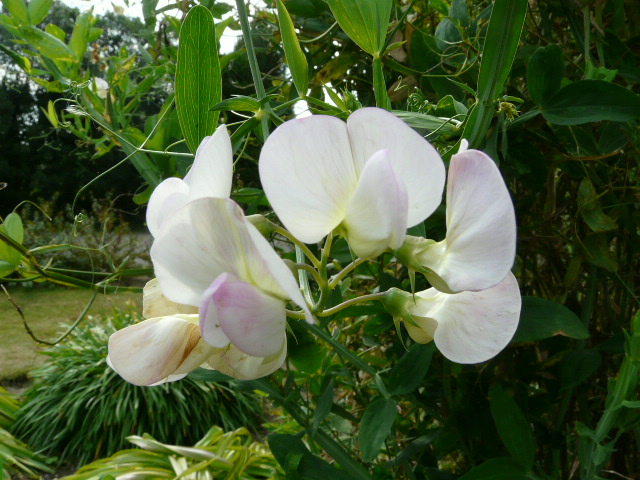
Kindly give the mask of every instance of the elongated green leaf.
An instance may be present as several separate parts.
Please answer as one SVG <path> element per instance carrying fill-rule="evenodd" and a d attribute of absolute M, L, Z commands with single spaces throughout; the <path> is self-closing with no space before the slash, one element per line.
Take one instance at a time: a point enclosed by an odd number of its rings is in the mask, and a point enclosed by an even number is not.
<path fill-rule="evenodd" d="M 387 32 L 392 5 L 392 0 L 326 0 L 337 22 L 347 35 L 366 52 L 375 57 L 379 56 L 384 45 Z"/>
<path fill-rule="evenodd" d="M 82 61 L 88 45 L 88 38 L 91 27 L 91 20 L 92 16 L 90 12 L 83 12 L 77 19 L 69 43 L 69 47 L 74 53 L 78 61 Z"/>
<path fill-rule="evenodd" d="M 527 475 L 523 468 L 518 462 L 511 458 L 505 457 L 491 459 L 474 468 L 458 479 L 460 480 L 529 480 L 532 478 Z"/>
<path fill-rule="evenodd" d="M 582 80 L 566 86 L 559 91 L 545 104 L 541 108 L 543 115 L 549 122 L 559 125 L 576 125 L 607 120 L 623 122 L 635 120 L 640 118 L 640 96 L 635 94 L 621 86 L 600 80 Z"/>
<path fill-rule="evenodd" d="M 562 55 L 562 51 L 558 45 L 554 44 L 538 48 L 530 58 L 527 68 L 527 85 L 530 97 L 537 106 L 551 99 L 561 86 L 561 81 L 565 72 L 565 67 Z"/>
<path fill-rule="evenodd" d="M 294 25 L 288 12 L 281 0 L 277 0 L 278 17 L 286 59 L 288 65 L 296 88 L 300 97 L 304 97 L 307 93 L 309 80 L 308 67 L 307 60 L 300 46 L 296 33 Z"/>
<path fill-rule="evenodd" d="M 601 354 L 595 350 L 582 349 L 570 352 L 564 356 L 560 364 L 560 380 L 562 384 L 562 390 L 574 387 L 584 382 L 599 369 L 602 362 Z"/>
<path fill-rule="evenodd" d="M 23 34 L 25 38 L 40 54 L 53 60 L 67 62 L 74 62 L 76 59 L 74 52 L 64 43 L 56 37 L 46 32 L 31 26 L 30 28 L 24 29 Z"/>
<path fill-rule="evenodd" d="M 11 16 L 13 20 L 22 25 L 30 25 L 31 23 L 27 6 L 24 0 L 2 0 L 2 4 L 7 11 Z"/>
<path fill-rule="evenodd" d="M 143 0 L 142 5 L 143 15 L 146 26 L 151 26 L 155 25 L 156 21 L 156 9 L 158 4 L 158 0 Z"/>
<path fill-rule="evenodd" d="M 331 408 L 333 404 L 334 390 L 334 380 L 335 379 L 331 378 L 320 397 L 317 403 L 315 413 L 314 411 L 312 426 L 312 431 L 316 432 L 315 431 L 325 418 L 329 415 Z"/>
<path fill-rule="evenodd" d="M 481 101 L 492 103 L 502 90 L 510 72 L 517 49 L 523 26 L 528 4 L 527 0 L 496 0 L 493 5 L 487 33 L 483 49 L 478 82 L 478 95 Z"/>
<path fill-rule="evenodd" d="M 387 381 L 389 392 L 393 395 L 404 395 L 412 392 L 419 386 L 426 374 L 429 368 L 434 349 L 433 343 L 428 344 L 415 344 L 405 353 L 397 364 L 393 368 L 390 373 Z"/>
<path fill-rule="evenodd" d="M 589 333 L 585 326 L 575 314 L 564 306 L 552 301 L 534 297 L 529 297 L 525 296 L 523 299 L 519 325 L 512 342 L 527 342 L 539 340 L 557 335 L 562 335 L 576 339 L 585 339 L 589 337 Z"/>
<path fill-rule="evenodd" d="M 526 418 L 513 398 L 506 393 L 499 384 L 493 384 L 489 390 L 490 406 L 493 418 L 497 428 L 499 435 L 507 449 L 514 459 L 518 461 L 523 468 L 527 471 L 531 470 L 534 461 L 535 451 L 535 444 L 531 428 Z"/>
<path fill-rule="evenodd" d="M 32 25 L 36 25 L 42 22 L 46 17 L 52 5 L 53 0 L 30 0 L 28 6 L 28 12 L 30 19 Z"/>
<path fill-rule="evenodd" d="M 363 461 L 370 462 L 377 457 L 381 448 L 393 425 L 397 413 L 395 400 L 387 398 L 380 397 L 367 406 L 361 422 L 361 427 L 358 439 Z"/>
<path fill-rule="evenodd" d="M 457 121 L 416 112 L 394 110 L 393 113 L 411 127 L 421 129 L 426 129 L 430 131 L 437 131 L 440 133 L 447 135 L 454 133 L 460 128 L 460 123 Z"/>
<path fill-rule="evenodd" d="M 217 111 L 209 111 L 211 107 L 222 100 L 222 88 L 221 75 L 215 36 L 215 28 L 213 16 L 205 6 L 196 6 L 191 9 L 186 18 L 180 32 L 178 57 L 176 70 L 175 89 L 176 107 L 183 134 L 190 149 L 194 153 L 202 140 L 215 131 L 219 115 Z"/>
<path fill-rule="evenodd" d="M 261 102 L 254 98 L 245 96 L 239 96 L 226 99 L 212 106 L 210 110 L 213 111 L 229 111 L 231 110 L 240 111 L 257 112 L 261 106 Z"/>

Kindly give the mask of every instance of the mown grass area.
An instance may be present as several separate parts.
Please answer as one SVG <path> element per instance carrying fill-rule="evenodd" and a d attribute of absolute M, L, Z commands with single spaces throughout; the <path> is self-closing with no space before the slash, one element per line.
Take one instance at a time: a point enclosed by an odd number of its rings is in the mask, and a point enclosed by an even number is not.
<path fill-rule="evenodd" d="M 58 287 L 50 288 L 45 287 L 31 288 L 14 287 L 7 289 L 12 298 L 21 308 L 30 328 L 37 337 L 51 342 L 64 331 L 60 324 L 71 324 L 85 308 L 91 297 L 91 291 Z M 0 289 L 0 384 L 23 377 L 34 366 L 45 360 L 46 356 L 37 354 L 44 346 L 35 342 L 25 330 L 19 312 Z M 117 307 L 141 309 L 142 294 L 130 293 L 122 293 L 107 295 L 99 294 L 83 322 L 96 321 L 89 316 L 108 315 Z"/>

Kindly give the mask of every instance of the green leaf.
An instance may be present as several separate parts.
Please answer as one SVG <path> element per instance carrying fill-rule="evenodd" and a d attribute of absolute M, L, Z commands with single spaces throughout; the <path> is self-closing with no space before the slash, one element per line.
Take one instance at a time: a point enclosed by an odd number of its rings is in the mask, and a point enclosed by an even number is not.
<path fill-rule="evenodd" d="M 580 214 L 589 227 L 596 232 L 603 232 L 617 229 L 617 225 L 615 221 L 608 216 L 603 212 L 595 189 L 590 180 L 585 177 L 580 184 L 578 192 L 578 204 L 580 208 Z"/>
<path fill-rule="evenodd" d="M 32 25 L 36 25 L 40 23 L 45 19 L 48 14 L 54 0 L 30 0 L 28 6 L 28 14 Z"/>
<path fill-rule="evenodd" d="M 313 418 L 312 427 L 312 431 L 315 432 L 319 426 L 329 414 L 333 405 L 334 391 L 334 379 L 331 378 L 320 397 L 317 403 Z"/>
<path fill-rule="evenodd" d="M 368 462 L 372 461 L 377 457 L 384 442 L 390 432 L 396 417 L 397 412 L 396 407 L 396 402 L 389 398 L 380 397 L 368 405 L 362 418 L 360 431 L 358 439 L 363 461 Z"/>
<path fill-rule="evenodd" d="M 24 0 L 2 0 L 2 4 L 7 11 L 16 22 L 17 24 L 26 26 L 31 24 L 31 21 L 27 7 L 27 6 Z"/>
<path fill-rule="evenodd" d="M 560 90 L 562 78 L 564 77 L 565 67 L 561 49 L 558 45 L 553 44 L 545 47 L 539 47 L 533 54 L 529 60 L 527 68 L 527 85 L 530 97 L 536 105 L 540 105 L 546 101 L 550 100 L 556 92 Z"/>
<path fill-rule="evenodd" d="M 297 436 L 285 434 L 272 434 L 267 437 L 269 446 L 278 463 L 283 467 L 288 478 L 293 478 L 301 480 L 324 480 L 328 479 L 337 480 L 349 480 L 351 477 L 344 472 L 329 464 L 323 460 L 311 454 L 301 439 Z"/>
<path fill-rule="evenodd" d="M 616 272 L 618 268 L 618 263 L 616 258 L 610 248 L 610 239 L 608 233 L 594 233 L 589 235 L 581 242 L 581 246 L 584 251 L 584 254 L 587 261 L 593 264 L 603 268 L 611 272 Z"/>
<path fill-rule="evenodd" d="M 278 19 L 283 42 L 286 60 L 292 75 L 294 83 L 300 97 L 304 98 L 308 89 L 309 77 L 307 60 L 300 46 L 294 25 L 288 12 L 281 0 L 277 0 Z"/>
<path fill-rule="evenodd" d="M 90 32 L 92 15 L 89 11 L 87 11 L 78 16 L 69 42 L 69 47 L 73 52 L 77 60 L 81 62 L 88 46 L 88 37 Z"/>
<path fill-rule="evenodd" d="M 402 120 L 408 125 L 413 128 L 430 130 L 431 132 L 435 131 L 447 135 L 454 133 L 458 130 L 460 123 L 449 119 L 436 117 L 435 116 L 414 112 L 394 110 L 392 113 Z"/>
<path fill-rule="evenodd" d="M 3 263 L 0 266 L 0 277 L 6 276 L 14 270 L 21 263 L 21 253 L 2 241 L 0 241 L 0 259 Z M 24 231 L 22 221 L 18 214 L 11 212 L 0 226 L 0 231 L 21 245 L 24 238 Z"/>
<path fill-rule="evenodd" d="M 391 12 L 393 4 L 392 0 L 326 0 L 336 20 L 345 33 L 366 52 L 375 57 L 379 56 L 384 46 Z"/>
<path fill-rule="evenodd" d="M 45 31 L 50 34 L 57 38 L 63 42 L 65 42 L 66 38 L 66 33 L 60 28 L 57 25 L 53 24 L 47 24 L 45 28 Z"/>
<path fill-rule="evenodd" d="M 213 16 L 205 6 L 195 6 L 189 12 L 180 31 L 178 57 L 176 69 L 175 90 L 175 97 L 176 107 L 180 124 L 183 134 L 190 149 L 194 154 L 203 139 L 214 132 L 217 126 L 219 112 L 209 112 L 211 107 L 222 100 L 222 82 L 215 35 L 215 28 Z"/>
<path fill-rule="evenodd" d="M 7 55 L 11 57 L 14 62 L 27 73 L 30 73 L 31 69 L 31 63 L 28 57 L 24 57 L 19 55 L 12 50 L 0 44 L 0 50 L 7 54 Z"/>
<path fill-rule="evenodd" d="M 142 0 L 142 8 L 144 20 L 147 26 L 154 26 L 156 22 L 156 9 L 158 4 L 158 0 Z"/>
<path fill-rule="evenodd" d="M 530 480 L 530 478 L 526 473 L 518 462 L 511 458 L 505 457 L 491 459 L 474 468 L 457 480 Z"/>
<path fill-rule="evenodd" d="M 231 110 L 240 111 L 257 112 L 261 106 L 261 102 L 254 98 L 245 96 L 237 96 L 222 101 L 212 106 L 210 110 L 213 111 L 229 111 Z"/>
<path fill-rule="evenodd" d="M 74 52 L 64 43 L 56 37 L 46 32 L 34 27 L 31 27 L 23 30 L 24 37 L 38 52 L 38 53 L 53 60 L 68 62 L 75 62 L 76 58 Z"/>
<path fill-rule="evenodd" d="M 528 342 L 535 341 L 551 337 L 557 335 L 561 335 L 576 339 L 585 339 L 589 337 L 589 332 L 577 316 L 571 311 L 559 303 L 536 297 L 529 297 L 525 296 L 522 300 L 522 308 L 518 328 L 512 342 Z"/>
<path fill-rule="evenodd" d="M 489 391 L 490 407 L 495 424 L 501 439 L 509 452 L 512 456 L 526 471 L 530 471 L 533 465 L 535 453 L 535 444 L 531 428 L 529 423 L 513 398 L 506 393 L 499 384 L 493 384 Z"/>
<path fill-rule="evenodd" d="M 493 102 L 503 89 L 511 68 L 517 49 L 523 26 L 528 4 L 527 0 L 496 0 L 493 5 L 487 33 L 482 54 L 478 83 L 478 95 L 480 100 L 484 102 Z"/>
<path fill-rule="evenodd" d="M 420 384 L 428 371 L 431 361 L 434 349 L 433 343 L 425 344 L 419 344 L 415 343 L 409 349 L 392 369 L 389 374 L 387 382 L 389 393 L 393 395 L 403 395 L 413 392 Z"/>
<path fill-rule="evenodd" d="M 562 386 L 561 390 L 574 387 L 584 382 L 599 369 L 602 362 L 601 354 L 597 351 L 584 349 L 570 352 L 564 356 L 559 366 L 559 375 Z"/>
<path fill-rule="evenodd" d="M 582 80 L 568 85 L 561 89 L 545 104 L 541 108 L 542 113 L 549 122 L 559 125 L 576 125 L 607 120 L 623 122 L 635 120 L 640 118 L 640 96 L 618 85 L 599 80 Z"/>

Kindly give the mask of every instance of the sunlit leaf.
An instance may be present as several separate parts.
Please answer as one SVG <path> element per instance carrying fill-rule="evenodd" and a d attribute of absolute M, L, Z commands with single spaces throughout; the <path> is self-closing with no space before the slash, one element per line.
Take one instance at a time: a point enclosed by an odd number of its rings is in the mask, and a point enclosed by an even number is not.
<path fill-rule="evenodd" d="M 211 107 L 222 100 L 222 88 L 221 75 L 215 36 L 215 27 L 213 17 L 209 10 L 203 6 L 195 6 L 189 12 L 180 31 L 178 58 L 176 70 L 175 89 L 176 107 L 183 134 L 190 149 L 194 153 L 202 140 L 215 131 L 219 115 L 218 111 L 210 111 Z"/>

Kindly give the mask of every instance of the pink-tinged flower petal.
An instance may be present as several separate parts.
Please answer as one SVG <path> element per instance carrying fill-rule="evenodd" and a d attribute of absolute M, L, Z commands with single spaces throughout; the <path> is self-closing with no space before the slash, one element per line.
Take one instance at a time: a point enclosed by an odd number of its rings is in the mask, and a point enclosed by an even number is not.
<path fill-rule="evenodd" d="M 365 108 L 357 111 L 348 118 L 347 126 L 357 172 L 361 171 L 368 160 L 379 150 L 386 149 L 397 176 L 402 179 L 408 193 L 408 206 L 407 227 L 413 226 L 423 221 L 441 204 L 445 180 L 445 168 L 442 159 L 433 146 L 416 132 L 390 112 L 376 108 Z"/>
<path fill-rule="evenodd" d="M 516 244 L 516 225 L 514 208 L 509 193 L 500 173 L 494 162 L 485 153 L 475 150 L 468 150 L 453 156 L 450 166 L 447 190 L 447 232 L 445 240 L 426 250 L 418 260 L 444 281 L 450 292 L 469 290 L 482 290 L 495 285 L 503 279 L 514 263 Z M 438 284 L 438 279 L 434 279 L 434 285 Z"/>
<path fill-rule="evenodd" d="M 353 162 L 346 125 L 343 121 L 333 117 L 317 115 L 306 118 L 291 120 L 278 127 L 267 140 L 261 151 L 259 165 L 260 176 L 263 188 L 275 212 L 286 228 L 297 238 L 306 243 L 317 243 L 343 220 L 348 201 L 357 187 L 357 177 Z"/>
<path fill-rule="evenodd" d="M 357 189 L 348 206 L 344 221 L 342 225 L 346 231 L 346 237 L 350 246 L 357 256 L 364 258 L 374 257 L 380 254 L 388 248 L 396 249 L 402 245 L 407 227 L 407 193 L 402 179 L 397 176 L 390 160 L 387 150 L 382 150 L 375 153 L 364 166 Z"/>
<path fill-rule="evenodd" d="M 183 180 L 190 186 L 190 200 L 203 197 L 229 198 L 231 192 L 233 173 L 233 152 L 230 138 L 226 126 L 220 125 L 212 136 L 205 137 L 197 149 L 195 159 L 192 167 Z"/>
<path fill-rule="evenodd" d="M 110 336 L 108 363 L 115 371 L 127 381 L 136 385 L 151 385 L 178 378 L 168 378 L 173 375 L 183 375 L 203 364 L 216 351 L 201 339 L 197 315 L 177 315 L 150 319 L 123 329 Z"/>
<path fill-rule="evenodd" d="M 419 342 L 432 335 L 437 347 L 449 360 L 464 364 L 479 363 L 492 358 L 505 348 L 515 333 L 518 324 L 521 305 L 521 299 L 518 283 L 510 271 L 502 282 L 491 288 L 476 292 L 463 292 L 455 294 L 446 294 L 432 288 L 416 294 L 416 303 L 408 307 L 409 312 L 413 317 L 417 325 L 423 327 L 425 338 L 413 338 Z M 434 321 L 438 323 L 434 330 Z"/>
<path fill-rule="evenodd" d="M 156 187 L 151 196 L 148 203 L 146 213 L 146 220 L 150 232 L 155 238 L 159 233 L 160 229 L 164 221 L 174 212 L 187 203 L 189 196 L 189 186 L 182 180 L 178 178 L 168 178 L 162 182 Z"/>
<path fill-rule="evenodd" d="M 287 350 L 286 334 L 283 334 L 282 343 L 282 349 L 274 355 L 270 357 L 257 357 L 248 355 L 242 352 L 231 344 L 227 347 L 219 350 L 208 359 L 204 367 L 214 369 L 232 377 L 243 380 L 250 380 L 263 377 L 272 373 L 281 367 L 285 361 Z"/>
<path fill-rule="evenodd" d="M 211 346 L 223 347 L 230 341 L 242 352 L 250 356 L 267 357 L 275 355 L 282 350 L 283 332 L 285 332 L 286 320 L 285 304 L 283 300 L 266 294 L 252 284 L 240 281 L 231 274 L 225 273 L 216 279 L 204 294 L 200 311 L 201 330 L 203 337 Z"/>
<path fill-rule="evenodd" d="M 143 291 L 143 316 L 146 318 L 152 318 L 166 316 L 176 314 L 197 314 L 199 310 L 195 307 L 176 303 L 171 301 L 163 295 L 156 277 L 145 284 Z"/>

